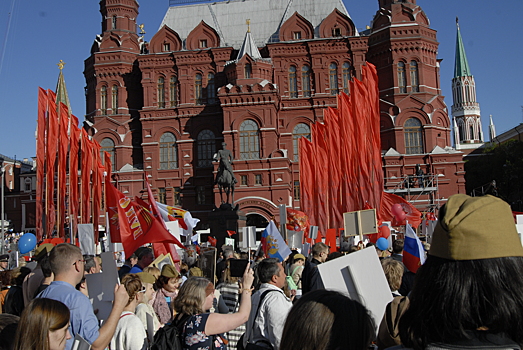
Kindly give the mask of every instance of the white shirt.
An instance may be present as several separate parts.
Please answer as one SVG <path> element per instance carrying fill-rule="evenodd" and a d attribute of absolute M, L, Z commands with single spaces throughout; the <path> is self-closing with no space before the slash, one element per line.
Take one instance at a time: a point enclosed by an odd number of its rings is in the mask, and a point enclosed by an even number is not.
<path fill-rule="evenodd" d="M 248 339 L 250 343 L 255 343 L 260 340 L 266 339 L 271 343 L 275 350 L 279 349 L 283 328 L 288 314 L 292 306 L 292 302 L 285 295 L 281 289 L 271 284 L 263 283 L 260 287 L 259 291 L 253 294 L 251 301 L 252 301 L 251 311 L 246 329 L 246 335 L 244 338 L 244 346 Z M 261 295 L 267 290 L 273 290 L 265 295 L 261 306 L 255 321 L 254 318 L 260 301 Z"/>
<path fill-rule="evenodd" d="M 146 350 L 148 346 L 147 336 L 143 325 L 139 318 L 133 313 L 125 310 L 121 315 L 117 325 L 115 333 L 111 341 L 110 346 L 110 350 Z"/>

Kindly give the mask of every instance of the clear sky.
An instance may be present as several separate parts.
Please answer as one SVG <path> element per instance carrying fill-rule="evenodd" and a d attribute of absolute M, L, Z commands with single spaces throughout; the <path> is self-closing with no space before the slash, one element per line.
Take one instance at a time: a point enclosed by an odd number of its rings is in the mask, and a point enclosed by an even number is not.
<path fill-rule="evenodd" d="M 65 63 L 64 74 L 73 112 L 82 121 L 85 112 L 84 79 L 83 73 L 84 61 L 90 54 L 90 49 L 96 35 L 101 33 L 101 17 L 98 0 L 0 0 L 0 153 L 19 159 L 35 156 L 35 134 L 37 113 L 37 88 L 55 89 L 59 71 L 56 64 L 62 59 Z M 523 67 L 521 63 L 523 55 L 523 22 L 520 17 L 523 10 L 523 0 L 499 0 L 494 2 L 485 0 L 416 0 L 430 18 L 431 28 L 438 30 L 439 58 L 443 59 L 441 66 L 441 85 L 449 111 L 452 104 L 451 83 L 453 72 L 456 34 L 455 17 L 459 16 L 460 26 L 471 71 L 475 78 L 477 90 L 477 98 L 481 108 L 484 136 L 488 140 L 488 117 L 492 114 L 498 134 L 514 127 L 523 121 Z M 157 30 L 168 8 L 168 0 L 140 0 L 140 13 L 136 23 L 144 23 L 146 32 L 145 39 L 149 41 Z M 358 29 L 365 29 L 378 9 L 378 0 L 344 0 L 345 5 Z"/>

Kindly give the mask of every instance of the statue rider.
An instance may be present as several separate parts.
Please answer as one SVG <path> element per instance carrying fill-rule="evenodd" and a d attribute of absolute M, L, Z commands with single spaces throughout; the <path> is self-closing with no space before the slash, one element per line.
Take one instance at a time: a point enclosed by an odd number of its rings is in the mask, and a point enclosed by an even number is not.
<path fill-rule="evenodd" d="M 232 152 L 226 148 L 226 144 L 224 141 L 222 144 L 222 149 L 218 151 L 214 158 L 215 161 L 220 161 L 219 166 L 215 180 L 215 184 L 219 185 L 221 195 L 221 189 L 225 187 L 227 195 L 227 201 L 229 196 L 229 191 L 231 191 L 234 197 L 234 186 L 237 182 L 233 172 L 232 163 L 234 158 Z"/>

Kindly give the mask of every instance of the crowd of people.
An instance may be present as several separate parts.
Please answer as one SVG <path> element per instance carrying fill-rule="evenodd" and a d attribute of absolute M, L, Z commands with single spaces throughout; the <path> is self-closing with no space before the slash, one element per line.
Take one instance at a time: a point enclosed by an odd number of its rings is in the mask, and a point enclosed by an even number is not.
<path fill-rule="evenodd" d="M 313 246 L 309 255 L 294 251 L 284 262 L 266 256 L 261 252 L 252 258 L 247 254 L 234 251 L 231 246 L 224 246 L 216 266 L 216 276 L 205 276 L 194 259 L 158 268 L 151 265 L 155 255 L 150 247 L 140 247 L 119 270 L 120 284 L 115 285 L 111 312 L 101 325 L 90 300 L 85 275 L 103 271 L 102 261 L 97 256 L 84 256 L 78 247 L 68 244 L 40 245 L 33 256 L 37 266 L 6 270 L 5 257 L 0 256 L 0 302 L 3 312 L 0 316 L 0 349 L 73 349 L 74 336 L 81 336 L 95 349 L 130 350 L 176 348 L 171 339 L 165 344 L 167 334 L 176 330 L 182 349 L 265 349 L 284 350 L 399 349 L 521 349 L 523 342 L 523 276 L 523 250 L 509 206 L 498 198 L 487 196 L 474 198 L 463 195 L 453 195 L 441 209 L 426 261 L 414 274 L 402 262 L 404 240 L 395 240 L 387 257 L 380 253 L 380 260 L 393 300 L 387 305 L 382 321 L 377 323 L 365 306 L 342 293 L 325 289 L 317 266 L 342 255 L 320 242 Z M 250 260 L 241 277 L 235 277 L 231 267 L 237 258 Z"/>

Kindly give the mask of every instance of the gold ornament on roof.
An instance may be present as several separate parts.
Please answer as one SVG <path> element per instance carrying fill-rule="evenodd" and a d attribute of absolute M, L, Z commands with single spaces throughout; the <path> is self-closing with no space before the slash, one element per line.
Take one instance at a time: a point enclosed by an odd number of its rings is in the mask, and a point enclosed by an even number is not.
<path fill-rule="evenodd" d="M 144 25 L 143 23 L 137 26 L 140 28 L 140 33 L 138 34 L 146 34 L 146 32 L 144 30 Z"/>
<path fill-rule="evenodd" d="M 66 63 L 62 60 L 61 59 L 57 65 L 58 66 L 60 70 L 64 70 L 63 69 Z"/>
<path fill-rule="evenodd" d="M 248 19 L 247 18 L 246 23 L 248 26 L 247 32 L 250 33 L 250 19 Z"/>

